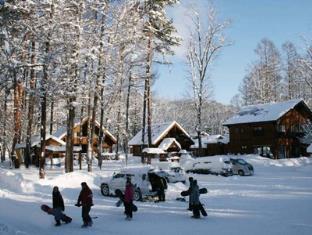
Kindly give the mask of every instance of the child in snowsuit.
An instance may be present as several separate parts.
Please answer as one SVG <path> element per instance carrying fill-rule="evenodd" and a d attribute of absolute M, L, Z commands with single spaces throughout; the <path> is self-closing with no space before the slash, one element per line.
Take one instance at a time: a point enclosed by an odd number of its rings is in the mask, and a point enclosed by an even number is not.
<path fill-rule="evenodd" d="M 57 186 L 56 185 L 53 189 L 52 195 L 53 209 L 56 223 L 55 226 L 60 226 L 61 224 L 60 222 L 62 218 L 63 211 L 65 210 L 64 203 L 62 196 Z"/>
<path fill-rule="evenodd" d="M 134 192 L 133 186 L 131 182 L 131 178 L 127 178 L 125 191 L 124 198 L 124 202 L 126 218 L 127 220 L 131 220 L 133 215 L 132 211 L 132 207 Z"/>
<path fill-rule="evenodd" d="M 92 226 L 93 222 L 92 223 L 92 219 L 89 214 L 92 206 L 93 206 L 93 198 L 92 200 L 93 195 L 91 190 L 86 183 L 87 182 L 82 182 L 81 185 L 82 189 L 79 195 L 77 203 L 75 205 L 79 207 L 82 206 L 82 215 L 83 223 L 82 227 Z"/>
<path fill-rule="evenodd" d="M 192 208 L 193 214 L 193 218 L 200 218 L 200 210 L 199 192 L 199 188 L 197 184 L 197 180 L 193 180 L 193 181 L 190 194 L 190 200 Z"/>

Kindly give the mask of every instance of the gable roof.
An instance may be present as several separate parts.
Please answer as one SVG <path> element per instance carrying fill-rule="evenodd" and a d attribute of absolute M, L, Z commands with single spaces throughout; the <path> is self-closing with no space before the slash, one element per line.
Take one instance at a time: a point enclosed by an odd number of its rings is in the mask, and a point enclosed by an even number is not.
<path fill-rule="evenodd" d="M 219 134 L 215 134 L 217 135 L 210 135 L 202 136 L 201 139 L 202 145 L 205 149 L 210 144 L 228 144 L 229 142 L 229 136 L 225 135 L 223 136 Z M 194 143 L 191 147 L 192 148 L 199 148 L 199 143 L 198 139 L 193 139 Z"/>
<path fill-rule="evenodd" d="M 241 109 L 238 113 L 230 118 L 224 123 L 222 124 L 225 126 L 239 124 L 252 123 L 267 122 L 271 122 L 276 121 L 284 115 L 289 111 L 294 108 L 299 104 L 301 103 L 307 107 L 303 100 L 301 99 L 293 99 L 295 100 L 284 101 L 286 102 L 271 103 L 252 105 L 246 106 Z"/>
<path fill-rule="evenodd" d="M 41 136 L 39 135 L 33 135 L 31 138 L 31 147 L 37 146 L 40 145 L 41 141 Z M 64 146 L 66 143 L 57 137 L 49 134 L 47 134 L 45 138 L 46 141 L 50 139 L 52 139 L 59 143 L 62 146 Z M 21 149 L 26 148 L 26 142 L 18 144 L 16 144 L 15 149 Z"/>
<path fill-rule="evenodd" d="M 183 133 L 191 139 L 190 135 L 183 129 L 181 125 L 179 125 L 176 121 L 172 121 L 174 122 L 161 124 L 156 124 L 152 125 L 152 143 L 154 146 L 158 142 L 175 126 L 180 129 Z M 129 141 L 129 145 L 141 145 L 142 143 L 142 130 L 141 130 Z M 144 144 L 147 144 L 148 138 L 147 133 L 147 129 L 145 132 Z"/>
<path fill-rule="evenodd" d="M 67 126 L 63 126 L 59 128 L 52 134 L 55 136 L 61 139 L 65 136 L 67 135 Z M 103 127 L 102 129 L 105 135 L 109 136 L 113 141 L 115 143 L 117 142 L 116 138 L 106 129 Z M 78 126 L 82 123 L 82 124 L 88 120 L 88 117 L 85 117 L 80 123 L 80 120 L 75 120 L 74 127 L 74 128 Z M 99 128 L 100 127 L 100 123 L 97 121 L 95 121 L 95 125 Z"/>
<path fill-rule="evenodd" d="M 180 150 L 181 148 L 181 146 L 179 142 L 174 138 L 164 138 L 158 147 L 159 148 L 165 151 L 169 149 L 172 145 L 173 144 L 175 144 Z"/>

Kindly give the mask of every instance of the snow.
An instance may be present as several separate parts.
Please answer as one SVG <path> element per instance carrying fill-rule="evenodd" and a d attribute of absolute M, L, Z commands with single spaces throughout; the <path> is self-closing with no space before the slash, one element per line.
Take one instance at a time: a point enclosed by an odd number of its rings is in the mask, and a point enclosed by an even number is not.
<path fill-rule="evenodd" d="M 176 144 L 176 147 L 177 145 L 180 150 L 181 148 L 181 146 L 179 142 L 177 142 L 175 138 L 164 138 L 163 140 L 158 147 L 159 148 L 165 151 L 173 145 L 171 144 Z"/>
<path fill-rule="evenodd" d="M 246 106 L 241 109 L 239 113 L 235 115 L 226 121 L 223 125 L 230 125 L 246 123 L 252 123 L 263 122 L 276 121 L 290 110 L 292 109 L 301 102 L 305 102 L 303 100 L 299 99 L 295 99 L 287 101 L 283 102 L 275 103 L 270 103 L 254 105 Z"/>
<path fill-rule="evenodd" d="M 309 153 L 312 153 L 312 144 L 310 144 L 307 149 L 308 154 Z"/>
<path fill-rule="evenodd" d="M 211 135 L 207 134 L 209 135 L 203 136 L 201 137 L 202 145 L 207 148 L 207 145 L 210 144 L 215 144 L 219 143 L 224 144 L 228 144 L 229 142 L 229 136 L 223 136 L 218 134 L 216 135 Z M 190 147 L 193 148 L 198 148 L 199 145 L 198 140 L 199 139 L 193 139 L 194 144 Z"/>
<path fill-rule="evenodd" d="M 31 137 L 31 147 L 37 146 L 40 145 L 41 140 L 41 136 L 39 135 L 35 135 Z M 61 145 L 65 145 L 66 143 L 57 137 L 49 134 L 47 134 L 45 138 L 47 142 L 50 139 L 52 139 L 59 143 Z M 16 144 L 15 150 L 16 149 L 26 148 L 26 143 L 22 143 L 20 144 Z"/>
<path fill-rule="evenodd" d="M 188 133 L 175 121 L 174 121 L 170 123 L 158 124 L 156 124 L 152 125 L 151 130 L 152 128 L 152 144 L 154 145 L 165 135 L 166 135 L 173 126 L 177 126 L 186 136 L 190 137 Z M 129 145 L 140 145 L 142 142 L 142 130 L 141 130 L 129 141 Z M 147 143 L 148 138 L 147 133 L 147 129 L 145 132 L 145 143 Z"/>
<path fill-rule="evenodd" d="M 159 148 L 145 148 L 141 151 L 144 153 L 151 154 L 165 154 L 164 150 Z"/>
<path fill-rule="evenodd" d="M 6 235 L 21 234 L 25 235 L 88 234 L 152 234 L 224 234 L 253 234 L 257 235 L 270 234 L 280 234 L 287 235 L 296 234 L 305 235 L 312 234 L 311 218 L 312 212 L 312 158 L 304 158 L 273 160 L 254 155 L 229 155 L 225 157 L 237 157 L 245 159 L 255 167 L 255 175 L 244 177 L 237 176 L 227 177 L 208 175 L 190 175 L 198 180 L 200 187 L 207 187 L 209 194 L 201 195 L 200 199 L 205 206 L 209 216 L 198 220 L 190 218 L 191 214 L 187 209 L 188 203 L 175 200 L 188 186 L 181 183 L 169 184 L 166 193 L 166 202 L 162 203 L 146 202 L 134 202 L 138 207 L 138 212 L 134 213 L 133 221 L 125 221 L 122 207 L 115 207 L 116 197 L 102 197 L 99 187 L 104 178 L 112 175 L 116 171 L 125 166 L 123 161 L 104 161 L 102 171 L 94 166 L 92 174 L 86 171 L 86 165 L 80 172 L 76 167 L 75 172 L 65 174 L 63 168 L 46 168 L 46 179 L 38 180 L 38 168 L 7 169 L 4 164 L 0 169 L 0 235 Z M 65 213 L 73 218 L 72 223 L 58 227 L 54 227 L 54 219 L 40 210 L 40 204 L 51 204 L 52 187 L 58 185 L 64 198 L 66 208 Z M 80 185 L 81 181 L 86 181 L 93 191 L 95 205 L 91 211 L 91 216 L 97 216 L 92 227 L 85 229 L 81 229 L 81 209 L 74 206 L 80 191 Z M 136 163 L 131 167 L 137 167 L 141 165 Z"/>

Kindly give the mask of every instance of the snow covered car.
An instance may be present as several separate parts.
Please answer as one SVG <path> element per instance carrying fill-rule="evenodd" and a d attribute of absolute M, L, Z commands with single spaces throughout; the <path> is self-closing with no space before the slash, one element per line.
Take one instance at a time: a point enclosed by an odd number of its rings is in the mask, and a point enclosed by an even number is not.
<path fill-rule="evenodd" d="M 167 182 L 171 183 L 175 183 L 180 182 L 185 183 L 186 181 L 186 176 L 183 169 L 181 167 L 177 166 L 172 166 L 174 167 L 171 167 L 167 170 L 161 170 L 157 171 L 157 174 L 162 177 L 164 177 L 167 181 Z"/>
<path fill-rule="evenodd" d="M 218 159 L 206 157 L 205 158 L 199 159 L 194 163 L 192 167 L 186 170 L 186 173 L 208 174 L 220 175 L 225 176 L 229 176 L 233 175 L 232 168 L 232 166 L 229 159 L 224 159 L 222 158 Z"/>
<path fill-rule="evenodd" d="M 155 173 L 151 168 L 146 167 L 144 168 L 127 168 L 123 169 L 119 172 L 115 173 L 110 179 L 100 184 L 101 190 L 102 195 L 107 196 L 115 194 L 115 190 L 118 189 L 124 192 L 127 178 L 130 177 L 131 181 L 135 188 L 134 195 L 134 200 L 138 201 L 143 199 L 145 197 L 152 196 L 156 196 L 157 192 L 158 185 L 166 181 L 165 179 Z M 167 188 L 167 185 L 164 186 Z"/>
<path fill-rule="evenodd" d="M 235 159 L 231 158 L 230 161 L 232 165 L 232 169 L 233 173 L 234 174 L 242 176 L 249 175 L 253 175 L 254 173 L 254 169 L 252 165 L 247 162 L 243 159 Z"/>

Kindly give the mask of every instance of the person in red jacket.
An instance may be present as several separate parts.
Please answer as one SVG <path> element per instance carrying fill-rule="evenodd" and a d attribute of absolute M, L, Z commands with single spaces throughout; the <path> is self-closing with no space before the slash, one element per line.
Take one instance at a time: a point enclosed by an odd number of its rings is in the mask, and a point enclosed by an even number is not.
<path fill-rule="evenodd" d="M 124 202 L 126 218 L 127 220 L 131 220 L 132 218 L 132 207 L 134 192 L 133 186 L 131 182 L 131 178 L 127 178 L 125 191 L 124 198 Z"/>
<path fill-rule="evenodd" d="M 76 206 L 78 206 L 78 207 L 82 206 L 82 215 L 83 223 L 82 227 L 92 226 L 93 222 L 92 223 L 92 219 L 89 214 L 92 206 L 93 206 L 93 201 L 92 199 L 93 195 L 91 190 L 88 186 L 86 182 L 82 182 L 81 185 L 82 189 L 79 195 L 78 200 Z"/>

